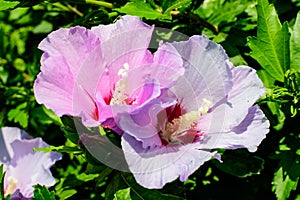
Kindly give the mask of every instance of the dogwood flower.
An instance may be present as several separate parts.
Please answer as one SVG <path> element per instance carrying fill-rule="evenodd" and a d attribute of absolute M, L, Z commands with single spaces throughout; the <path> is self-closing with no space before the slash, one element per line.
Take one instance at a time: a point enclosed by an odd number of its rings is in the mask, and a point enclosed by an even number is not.
<path fill-rule="evenodd" d="M 41 138 L 29 139 L 27 138 L 31 138 L 28 134 L 18 128 L 10 127 L 4 127 L 0 129 L 0 164 L 4 164 L 5 177 L 4 178 L 4 192 L 6 196 L 10 194 L 15 198 L 19 197 L 22 199 L 30 199 L 33 195 L 34 190 L 33 186 L 37 184 L 44 185 L 48 187 L 55 185 L 55 180 L 51 173 L 50 168 L 55 162 L 61 159 L 61 154 L 54 152 L 49 153 L 37 152 L 33 151 L 33 148 L 38 148 L 50 146 L 41 140 Z"/>
<path fill-rule="evenodd" d="M 116 115 L 122 112 L 132 112 L 136 109 L 141 107 L 159 96 L 162 88 L 169 87 L 178 77 L 184 73 L 182 65 L 182 60 L 175 54 L 171 54 L 169 50 L 162 44 L 154 55 L 148 49 L 154 27 L 143 23 L 138 17 L 128 16 L 124 16 L 114 24 L 108 25 L 101 25 L 94 27 L 90 30 L 80 27 L 73 27 L 69 29 L 64 28 L 53 32 L 45 39 L 40 43 L 39 48 L 44 52 L 41 61 L 41 71 L 36 80 L 34 86 L 35 96 L 38 102 L 44 104 L 55 112 L 58 116 L 67 115 L 82 117 L 84 125 L 89 126 L 95 126 L 102 125 L 110 128 L 121 134 L 123 132 L 115 126 Z"/>
<path fill-rule="evenodd" d="M 246 66 L 235 67 L 229 62 L 228 57 L 222 47 L 211 41 L 204 36 L 193 36 L 187 41 L 177 42 L 164 44 L 182 58 L 185 71 L 184 75 L 178 78 L 176 84 L 171 87 L 159 96 L 159 99 L 172 98 L 176 100 L 172 105 L 162 110 L 155 108 L 160 107 L 154 104 L 132 113 L 123 113 L 117 125 L 124 131 L 122 138 L 122 148 L 130 170 L 138 183 L 147 188 L 162 188 L 165 184 L 179 178 L 183 182 L 204 163 L 214 157 L 220 160 L 220 156 L 215 150 L 219 148 L 229 149 L 246 148 L 251 152 L 255 151 L 260 143 L 265 137 L 269 130 L 269 122 L 259 107 L 253 104 L 266 92 L 254 69 Z"/>

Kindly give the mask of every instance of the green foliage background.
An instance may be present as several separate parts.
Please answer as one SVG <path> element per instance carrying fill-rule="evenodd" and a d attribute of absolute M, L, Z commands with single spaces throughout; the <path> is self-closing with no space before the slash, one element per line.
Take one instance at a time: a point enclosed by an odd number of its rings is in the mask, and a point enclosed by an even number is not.
<path fill-rule="evenodd" d="M 40 137 L 53 146 L 43 151 L 58 151 L 63 153 L 63 159 L 51 169 L 58 183 L 48 190 L 42 186 L 35 186 L 35 199 L 169 199 L 228 199 L 300 199 L 300 141 L 299 118 L 300 64 L 300 4 L 299 0 L 228 0 L 145 0 L 119 1 L 76 0 L 58 1 L 54 0 L 42 1 L 44 0 L 32 1 L 28 0 L 18 1 L 0 0 L 0 126 L 16 126 L 24 129 L 34 137 Z M 88 28 L 101 24 L 111 24 L 124 14 L 137 15 L 146 23 L 181 32 L 189 36 L 204 34 L 224 47 L 234 65 L 247 65 L 255 68 L 267 89 L 267 93 L 258 103 L 272 124 L 270 132 L 254 154 L 244 150 L 224 151 L 222 157 L 223 163 L 213 160 L 206 163 L 184 183 L 177 181 L 168 184 L 161 190 L 148 190 L 138 185 L 131 174 L 113 170 L 96 161 L 78 142 L 78 136 L 75 129 L 73 119 L 66 116 L 60 119 L 51 111 L 36 103 L 32 87 L 39 70 L 41 53 L 36 47 L 48 33 L 59 28 L 80 25 Z M 3 195 L 3 186 L 0 190 L 0 200 Z M 169 35 L 162 35 L 163 39 Z"/>

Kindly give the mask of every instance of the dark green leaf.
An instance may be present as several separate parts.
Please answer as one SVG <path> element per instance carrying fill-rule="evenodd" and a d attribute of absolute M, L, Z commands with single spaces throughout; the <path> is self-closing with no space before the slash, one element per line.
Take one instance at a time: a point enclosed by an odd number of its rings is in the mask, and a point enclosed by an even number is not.
<path fill-rule="evenodd" d="M 257 10 L 258 12 L 258 30 L 256 39 L 253 37 L 249 38 L 248 44 L 252 51 L 250 55 L 259 62 L 259 63 L 265 71 L 268 76 L 268 79 L 273 79 L 268 82 L 274 82 L 275 79 L 283 83 L 284 79 L 284 75 L 285 71 L 289 68 L 289 39 L 290 37 L 288 29 L 288 24 L 284 23 L 282 27 L 279 20 L 275 9 L 273 5 L 269 5 L 268 0 L 258 0 Z"/>
<path fill-rule="evenodd" d="M 224 162 L 220 163 L 219 161 L 214 160 L 212 161 L 218 168 L 227 173 L 242 178 L 250 176 L 255 174 L 259 174 L 260 172 L 264 167 L 264 160 L 258 157 L 252 155 L 247 151 L 243 149 L 239 149 L 241 150 L 230 151 L 226 151 L 222 156 L 222 161 Z"/>
<path fill-rule="evenodd" d="M 54 192 L 50 192 L 45 186 L 37 185 L 35 186 L 34 187 L 34 195 L 33 200 L 55 200 L 55 196 Z"/>
<path fill-rule="evenodd" d="M 4 180 L 5 172 L 3 170 L 3 166 L 1 163 L 0 168 L 0 199 L 4 199 Z"/>
<path fill-rule="evenodd" d="M 126 173 L 120 172 L 122 173 L 117 173 L 109 184 L 107 188 L 105 193 L 106 193 L 105 199 L 112 199 L 115 197 L 115 193 L 120 190 L 130 188 L 130 196 L 132 200 L 158 200 L 156 199 L 165 200 L 182 200 L 183 198 L 176 196 L 162 193 L 157 190 L 151 189 L 147 189 L 141 186 L 137 183 L 136 182 L 132 174 Z"/>

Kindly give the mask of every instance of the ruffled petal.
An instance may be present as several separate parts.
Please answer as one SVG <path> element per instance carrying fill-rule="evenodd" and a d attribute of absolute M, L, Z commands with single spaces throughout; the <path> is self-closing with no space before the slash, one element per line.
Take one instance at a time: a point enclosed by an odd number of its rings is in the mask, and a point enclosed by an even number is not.
<path fill-rule="evenodd" d="M 241 123 L 241 122 L 249 112 L 248 109 L 265 93 L 265 89 L 262 82 L 258 77 L 255 70 L 249 67 L 245 66 L 241 66 L 232 68 L 233 76 L 233 86 L 231 91 L 229 92 L 228 97 L 221 102 L 212 109 L 211 112 L 204 116 L 199 125 L 199 129 L 209 133 L 221 132 L 225 132 L 230 130 L 234 127 Z"/>
<path fill-rule="evenodd" d="M 159 148 L 151 149 L 147 149 L 143 148 L 142 143 L 138 141 L 130 135 L 124 134 L 122 138 L 122 148 L 124 152 L 126 160 L 129 166 L 130 171 L 132 172 L 137 182 L 144 187 L 151 189 L 154 188 L 161 188 L 167 183 L 171 182 L 179 177 L 181 181 L 187 180 L 189 175 L 196 171 L 202 164 L 210 159 L 215 153 L 205 151 L 197 149 L 197 144 L 190 144 L 183 146 L 163 146 Z"/>
<path fill-rule="evenodd" d="M 19 139 L 20 141 L 21 137 L 21 131 L 19 128 L 11 127 L 4 127 L 0 129 L 0 163 L 6 163 L 10 161 L 14 154 L 11 144 L 14 140 Z"/>
<path fill-rule="evenodd" d="M 81 27 L 74 27 L 69 29 L 60 29 L 49 34 L 47 38 L 40 43 L 39 48 L 44 51 L 41 62 L 42 63 L 41 72 L 38 76 L 34 84 L 34 90 L 36 99 L 38 103 L 45 104 L 47 108 L 52 109 L 58 116 L 67 115 L 71 115 L 76 116 L 80 113 L 74 111 L 73 106 L 73 93 L 75 81 L 80 70 L 87 57 L 100 43 L 99 39 L 91 32 Z"/>
<path fill-rule="evenodd" d="M 201 144 L 200 148 L 205 149 L 210 149 L 221 148 L 228 149 L 247 148 L 251 152 L 256 151 L 257 147 L 266 136 L 269 131 L 270 124 L 266 117 L 261 110 L 257 105 L 250 107 L 248 113 L 239 125 L 233 127 L 230 131 L 226 132 L 207 133 L 204 140 L 200 142 Z"/>
<path fill-rule="evenodd" d="M 225 98 L 231 89 L 232 87 L 232 73 L 230 69 L 230 65 L 228 63 L 228 58 L 223 48 L 219 45 L 211 41 L 206 36 L 193 36 L 187 41 L 171 43 L 181 56 L 184 62 L 185 71 L 184 75 L 177 80 L 177 83 L 174 88 L 171 88 L 187 112 L 194 110 L 197 110 L 201 107 L 203 99 L 206 99 L 214 104 Z"/>
<path fill-rule="evenodd" d="M 39 45 L 39 49 L 46 53 L 42 58 L 42 62 L 49 57 L 59 57 L 57 58 L 63 57 L 70 71 L 73 75 L 73 77 L 76 77 L 80 69 L 81 64 L 85 61 L 85 59 L 94 48 L 100 45 L 100 39 L 90 31 L 83 27 L 76 26 L 69 29 L 63 28 L 53 32 L 46 37 Z M 50 67 L 42 65 L 42 72 L 45 67 Z"/>
<path fill-rule="evenodd" d="M 17 182 L 17 187 L 20 191 L 25 197 L 32 197 L 34 188 L 33 189 L 33 185 L 40 184 L 49 187 L 55 185 L 55 180 L 51 173 L 50 168 L 56 161 L 61 159 L 61 154 L 54 152 L 48 153 L 38 152 L 34 152 L 33 149 L 35 147 L 40 148 L 49 146 L 39 138 L 28 140 L 16 140 L 12 143 L 12 147 L 14 155 L 7 169 L 4 184 L 6 188 L 8 184 L 8 178 L 13 177 Z"/>

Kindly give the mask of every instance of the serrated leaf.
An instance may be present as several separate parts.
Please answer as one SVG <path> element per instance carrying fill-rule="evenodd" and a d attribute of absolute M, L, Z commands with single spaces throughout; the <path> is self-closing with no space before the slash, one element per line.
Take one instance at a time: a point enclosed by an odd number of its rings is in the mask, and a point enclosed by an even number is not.
<path fill-rule="evenodd" d="M 13 8 L 17 6 L 20 2 L 18 1 L 8 1 L 0 0 L 0 11 L 1 11 Z"/>
<path fill-rule="evenodd" d="M 33 200 L 55 200 L 55 196 L 54 192 L 50 192 L 45 186 L 37 185 L 35 185 L 34 188 L 34 195 Z"/>
<path fill-rule="evenodd" d="M 136 1 L 126 3 L 123 7 L 114 9 L 115 10 L 121 13 L 125 13 L 125 14 L 137 16 L 152 20 L 158 19 L 159 18 L 163 18 L 164 16 L 163 14 L 155 10 L 148 4 L 141 0 L 134 0 Z"/>
<path fill-rule="evenodd" d="M 222 156 L 222 161 L 224 162 L 220 163 L 219 161 L 213 160 L 213 162 L 218 168 L 227 173 L 241 178 L 247 177 L 255 174 L 259 174 L 260 172 L 264 167 L 264 160 L 256 156 L 252 156 L 249 152 L 243 149 L 239 149 L 241 150 L 230 151 L 226 151 Z"/>
<path fill-rule="evenodd" d="M 114 195 L 114 199 L 112 200 L 131 200 L 130 193 L 130 188 L 125 188 L 127 189 L 122 189 L 117 191 Z"/>
<path fill-rule="evenodd" d="M 291 69 L 296 69 L 294 70 L 300 71 L 300 13 L 298 13 L 295 24 L 291 33 L 290 48 L 291 52 Z"/>
<path fill-rule="evenodd" d="M 284 22 L 283 27 L 280 22 L 275 9 L 273 5 L 269 5 L 268 0 L 258 0 L 257 10 L 258 14 L 258 28 L 257 37 L 252 37 L 248 39 L 248 44 L 252 51 L 250 55 L 260 64 L 271 80 L 269 82 L 273 82 L 276 80 L 283 82 L 284 80 L 284 75 L 285 71 L 289 68 L 290 61 L 289 56 L 289 39 L 290 37 L 288 29 L 288 24 Z"/>
<path fill-rule="evenodd" d="M 25 102 L 19 105 L 14 109 L 10 110 L 7 115 L 9 121 L 14 121 L 12 122 L 18 123 L 24 128 L 26 128 L 28 125 L 28 118 L 29 118 L 28 114 L 26 110 L 27 104 L 27 102 Z"/>
<path fill-rule="evenodd" d="M 273 182 L 272 181 L 273 187 L 273 191 L 275 191 L 276 196 L 278 200 L 284 200 L 288 198 L 290 194 L 291 191 L 296 189 L 297 188 L 298 180 L 299 179 L 295 180 L 290 179 L 289 175 L 284 176 L 283 170 L 282 166 L 276 173 L 275 171 Z"/>

